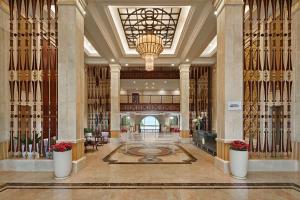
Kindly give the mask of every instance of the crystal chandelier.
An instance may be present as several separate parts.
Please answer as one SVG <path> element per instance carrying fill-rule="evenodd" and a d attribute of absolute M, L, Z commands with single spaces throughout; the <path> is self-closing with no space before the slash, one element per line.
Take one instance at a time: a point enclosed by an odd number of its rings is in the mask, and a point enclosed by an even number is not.
<path fill-rule="evenodd" d="M 145 67 L 146 71 L 150 71 L 154 70 L 154 59 L 158 57 L 163 50 L 163 43 L 162 38 L 161 38 L 157 36 L 152 33 L 153 34 L 148 34 L 139 36 L 136 41 L 136 49 L 139 54 L 145 59 Z"/>

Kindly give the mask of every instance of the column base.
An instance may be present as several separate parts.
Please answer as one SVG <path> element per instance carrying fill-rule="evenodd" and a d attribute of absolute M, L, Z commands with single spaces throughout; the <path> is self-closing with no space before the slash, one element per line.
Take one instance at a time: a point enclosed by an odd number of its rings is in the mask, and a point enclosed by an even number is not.
<path fill-rule="evenodd" d="M 9 141 L 3 141 L 1 142 L 0 143 L 0 160 L 3 160 L 8 158 L 9 156 L 8 151 L 9 145 Z"/>
<path fill-rule="evenodd" d="M 295 141 L 293 147 L 293 159 L 298 160 L 298 171 L 300 171 L 300 142 Z"/>
<path fill-rule="evenodd" d="M 109 143 L 113 143 L 116 144 L 120 143 L 120 131 L 118 130 L 111 130 L 110 133 Z"/>
<path fill-rule="evenodd" d="M 180 135 L 180 142 L 185 144 L 189 144 L 191 143 L 190 130 L 181 130 L 180 133 L 179 137 Z"/>

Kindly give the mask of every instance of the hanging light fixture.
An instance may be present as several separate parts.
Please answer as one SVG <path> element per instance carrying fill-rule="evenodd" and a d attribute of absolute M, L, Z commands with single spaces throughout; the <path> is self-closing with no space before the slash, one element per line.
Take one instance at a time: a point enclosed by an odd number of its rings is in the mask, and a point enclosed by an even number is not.
<path fill-rule="evenodd" d="M 148 34 L 139 36 L 136 41 L 136 49 L 139 54 L 145 59 L 145 67 L 146 71 L 150 71 L 154 70 L 154 59 L 158 57 L 163 50 L 163 43 L 162 38 L 152 33 L 150 33 Z"/>

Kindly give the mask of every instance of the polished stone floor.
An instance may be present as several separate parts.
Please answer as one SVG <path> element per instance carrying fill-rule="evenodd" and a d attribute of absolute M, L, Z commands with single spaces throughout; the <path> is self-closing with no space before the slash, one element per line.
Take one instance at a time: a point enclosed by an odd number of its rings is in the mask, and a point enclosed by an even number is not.
<path fill-rule="evenodd" d="M 182 145 L 171 143 L 136 143 L 134 144 L 123 144 L 118 147 L 104 158 L 103 160 L 111 164 L 190 164 L 198 160 L 191 154 L 182 147 Z"/>
<path fill-rule="evenodd" d="M 267 173 L 263 172 L 255 173 L 249 173 L 247 180 L 238 180 L 234 179 L 215 168 L 213 157 L 202 151 L 190 144 L 182 145 L 184 149 L 194 156 L 197 160 L 190 164 L 110 164 L 102 160 L 119 146 L 117 145 L 109 144 L 100 147 L 98 151 L 87 153 L 86 167 L 77 174 L 74 174 L 71 178 L 62 181 L 54 180 L 53 173 L 9 172 L 0 172 L 0 184 L 8 183 L 6 187 L 0 190 L 0 199 L 110 199 L 203 199 L 258 200 L 256 199 L 269 200 L 300 200 L 300 190 L 298 186 L 294 186 L 293 183 L 300 185 L 300 173 Z"/>

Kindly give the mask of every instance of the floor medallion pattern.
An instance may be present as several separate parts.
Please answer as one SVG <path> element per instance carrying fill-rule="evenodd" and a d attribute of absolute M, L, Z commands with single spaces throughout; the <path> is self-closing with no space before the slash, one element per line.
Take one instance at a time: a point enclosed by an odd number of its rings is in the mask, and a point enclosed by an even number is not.
<path fill-rule="evenodd" d="M 176 144 L 129 144 L 131 145 L 122 144 L 105 157 L 103 161 L 107 162 L 110 164 L 190 164 L 198 159 L 193 156 L 181 146 Z"/>

